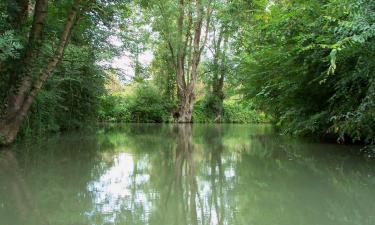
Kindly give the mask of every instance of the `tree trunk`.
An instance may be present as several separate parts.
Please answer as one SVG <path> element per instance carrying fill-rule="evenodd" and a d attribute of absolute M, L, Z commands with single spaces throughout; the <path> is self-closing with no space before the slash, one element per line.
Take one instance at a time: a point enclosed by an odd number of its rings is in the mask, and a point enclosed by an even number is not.
<path fill-rule="evenodd" d="M 181 123 L 191 123 L 192 121 L 192 117 L 193 107 L 195 99 L 195 93 L 192 91 L 184 90 L 184 94 L 179 98 L 179 113 L 178 122 Z"/>
<path fill-rule="evenodd" d="M 184 0 L 179 0 L 179 14 L 177 26 L 178 33 L 177 34 L 177 47 L 176 70 L 176 74 L 177 92 L 179 103 L 179 109 L 177 121 L 180 122 L 185 122 L 186 120 L 183 115 L 185 115 L 187 111 L 185 108 L 186 103 L 185 105 L 184 101 L 186 93 L 185 94 L 186 86 L 185 76 L 184 65 L 184 57 L 185 59 L 184 53 L 185 53 L 183 49 L 183 33 L 184 17 L 185 11 L 184 9 L 185 5 Z"/>
<path fill-rule="evenodd" d="M 220 50 L 224 31 L 225 30 L 221 29 L 219 36 L 218 42 L 215 48 L 214 65 L 215 69 L 214 70 L 214 75 L 212 83 L 212 91 L 213 101 L 211 104 L 212 109 L 215 117 L 214 122 L 221 122 L 221 118 L 223 110 L 223 102 L 225 97 L 223 87 L 224 89 L 224 83 L 225 73 L 227 72 L 226 67 L 226 62 L 225 60 L 228 42 L 228 37 L 226 36 L 223 41 L 224 41 L 223 46 L 223 50 Z M 219 62 L 220 58 L 222 60 Z"/>
<path fill-rule="evenodd" d="M 19 14 L 17 19 L 17 23 L 20 25 L 22 25 L 27 18 L 29 14 L 30 8 L 30 0 L 17 0 L 18 6 L 19 7 L 18 12 Z"/>
<path fill-rule="evenodd" d="M 195 85 L 197 78 L 197 72 L 200 61 L 201 54 L 205 43 L 203 43 L 202 48 L 200 46 L 203 16 L 203 7 L 201 1 L 197 0 L 196 3 L 197 18 L 194 24 L 194 31 L 193 46 L 188 50 L 191 52 L 192 58 L 188 57 L 188 66 L 192 68 L 187 68 L 188 73 L 187 76 L 187 84 L 186 82 L 185 71 L 184 66 L 186 58 L 187 53 L 186 48 L 189 37 L 189 35 L 186 36 L 185 44 L 183 46 L 182 34 L 183 21 L 180 16 L 184 14 L 183 5 L 184 4 L 183 0 L 180 0 L 180 14 L 178 26 L 178 36 L 179 44 L 177 58 L 176 77 L 178 93 L 179 103 L 179 108 L 178 123 L 192 123 L 192 116 L 193 108 L 195 100 Z M 190 29 L 192 18 L 191 12 L 189 12 L 189 20 L 188 29 Z M 208 31 L 208 23 L 207 25 L 207 33 Z M 180 47 L 185 46 L 185 48 Z"/>
<path fill-rule="evenodd" d="M 225 65 L 221 64 L 223 65 L 220 65 L 220 76 L 213 82 L 212 93 L 213 97 L 214 95 L 213 110 L 215 117 L 214 122 L 221 122 L 221 118 L 223 111 L 223 102 L 225 97 L 223 88 L 224 86 L 225 69 Z"/>
<path fill-rule="evenodd" d="M 69 14 L 65 25 L 60 37 L 59 43 L 55 52 L 47 64 L 37 80 L 33 81 L 32 78 L 32 74 L 26 74 L 26 75 L 21 82 L 21 86 L 19 87 L 17 92 L 13 90 L 8 99 L 8 108 L 5 117 L 0 122 L 0 144 L 6 145 L 12 143 L 15 139 L 20 128 L 32 104 L 35 97 L 50 74 L 55 68 L 58 63 L 61 59 L 70 37 L 71 32 L 78 12 L 79 10 L 80 0 L 75 0 Z M 46 11 L 48 4 L 48 0 L 37 0 L 33 25 L 30 37 L 31 43 L 39 40 L 40 39 L 34 35 L 40 35 L 46 15 Z M 26 58 L 30 57 L 30 61 L 35 56 L 26 54 Z M 43 17 L 39 17 L 42 13 Z M 42 6 L 44 7 L 37 7 Z"/>
<path fill-rule="evenodd" d="M 28 44 L 22 58 L 22 67 L 17 72 L 15 71 L 11 77 L 11 86 L 7 100 L 7 113 L 6 120 L 10 121 L 13 120 L 13 115 L 10 119 L 9 116 L 15 114 L 20 109 L 25 97 L 30 90 L 32 83 L 32 71 L 33 63 L 39 50 L 44 25 L 47 15 L 48 4 L 48 0 L 38 0 L 35 4 L 34 17 L 31 29 L 30 31 Z M 18 83 L 17 81 L 18 79 L 23 79 Z"/>
<path fill-rule="evenodd" d="M 212 109 L 215 117 L 214 120 L 215 123 L 220 123 L 222 119 L 223 107 L 224 94 L 222 90 L 217 90 L 219 91 L 213 92 L 214 99 L 215 98 L 213 103 L 213 107 Z"/>

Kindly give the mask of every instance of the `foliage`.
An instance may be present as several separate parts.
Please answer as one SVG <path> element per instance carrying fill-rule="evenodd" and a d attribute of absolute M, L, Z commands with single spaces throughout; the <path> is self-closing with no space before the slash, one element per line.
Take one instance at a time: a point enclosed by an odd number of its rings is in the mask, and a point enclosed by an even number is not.
<path fill-rule="evenodd" d="M 126 1 L 93 1 L 89 5 L 81 4 L 83 10 L 76 23 L 80 25 L 75 27 L 70 35 L 70 43 L 66 46 L 64 55 L 55 69 L 36 96 L 23 124 L 20 131 L 20 136 L 42 134 L 69 129 L 74 129 L 89 125 L 96 122 L 99 105 L 99 98 L 105 91 L 104 87 L 106 76 L 103 67 L 97 64 L 101 61 L 112 57 L 118 52 L 108 40 L 113 33 L 110 28 L 116 25 L 114 18 L 119 20 L 127 15 Z M 35 1 L 17 1 L 6 0 L 0 2 L 0 103 L 0 120 L 6 113 L 6 102 L 14 84 L 20 83 L 26 74 L 18 72 L 25 66 L 24 61 L 33 15 Z M 47 24 L 42 31 L 43 35 L 37 55 L 30 67 L 31 74 L 34 81 L 38 79 L 38 75 L 54 53 L 61 32 L 73 1 L 49 1 L 47 13 Z M 22 7 L 25 2 L 29 7 L 26 11 Z M 24 18 L 20 15 L 25 12 Z"/>
<path fill-rule="evenodd" d="M 109 94 L 102 97 L 101 100 L 100 120 L 108 122 L 140 122 L 145 123 L 154 122 L 158 123 L 171 121 L 170 114 L 171 111 L 174 106 L 171 102 L 166 101 L 154 85 L 146 83 L 141 83 L 136 85 L 134 91 L 128 96 L 120 93 L 118 94 Z"/>
<path fill-rule="evenodd" d="M 176 96 L 173 94 L 176 92 L 175 75 L 175 71 L 168 57 L 170 57 L 168 49 L 162 45 L 157 45 L 154 51 L 154 58 L 150 67 L 150 70 L 152 77 L 153 82 L 155 85 L 161 92 L 165 99 L 172 102 L 176 100 Z"/>
<path fill-rule="evenodd" d="M 133 95 L 130 100 L 129 110 L 131 115 L 131 120 L 135 122 L 162 122 L 167 119 L 168 115 L 168 110 L 171 106 L 163 98 L 155 87 L 151 85 L 144 84 L 140 84 L 136 89 Z"/>
<path fill-rule="evenodd" d="M 375 15 L 374 11 L 375 1 L 312 1 L 291 0 L 276 2 L 266 10 L 253 16 L 258 19 L 249 23 L 241 35 L 245 38 L 240 41 L 249 40 L 242 44 L 242 49 L 238 49 L 237 58 L 239 64 L 237 71 L 242 81 L 244 95 L 255 102 L 258 108 L 264 110 L 275 119 L 275 124 L 285 133 L 297 135 L 310 135 L 330 137 L 337 137 L 341 141 L 361 141 L 369 143 L 374 142 L 375 138 L 374 65 L 374 27 Z"/>
<path fill-rule="evenodd" d="M 129 103 L 127 97 L 122 95 L 113 93 L 114 94 L 108 94 L 101 96 L 100 101 L 100 107 L 98 117 L 100 121 L 107 122 L 129 122 L 131 121 L 131 117 L 130 113 L 128 109 L 129 107 Z"/>
<path fill-rule="evenodd" d="M 375 0 L 282 0 L 278 1 L 260 0 L 204 0 L 200 2 L 205 11 L 199 19 L 197 4 L 194 0 L 180 6 L 177 0 L 128 1 L 112 0 L 91 1 L 90 9 L 80 16 L 79 24 L 72 32 L 63 58 L 37 95 L 21 131 L 25 135 L 78 128 L 96 121 L 123 122 L 173 122 L 179 108 L 184 97 L 192 104 L 196 100 L 192 119 L 196 122 L 216 122 L 243 123 L 271 121 L 285 134 L 334 138 L 341 142 L 375 143 Z M 26 55 L 32 19 L 32 7 L 24 12 L 26 18 L 22 18 L 22 2 L 35 3 L 35 1 L 16 1 L 6 0 L 0 2 L 0 120 L 7 113 L 7 97 L 14 87 L 24 79 L 23 59 Z M 33 75 L 34 82 L 55 50 L 72 1 L 49 1 L 47 20 L 36 56 L 26 73 Z M 109 70 L 103 64 L 121 53 L 128 54 L 134 68 L 133 84 L 125 86 L 130 94 L 104 90 Z M 149 68 L 141 62 L 142 54 L 152 49 L 153 60 Z M 194 50 L 194 34 L 201 27 L 199 44 L 204 44 L 199 55 Z M 124 41 L 119 45 L 112 43 L 115 38 Z M 82 3 L 82 8 L 89 6 Z"/>
<path fill-rule="evenodd" d="M 0 35 L 0 50 L 1 48 L 0 57 L 0 61 L 4 61 L 8 59 L 9 58 L 17 58 L 18 56 L 18 51 L 16 51 L 22 48 L 22 47 L 18 40 L 17 39 L 13 31 L 9 31 L 9 30 L 1 34 Z"/>
<path fill-rule="evenodd" d="M 99 98 L 105 91 L 104 87 L 105 75 L 101 69 L 96 65 L 92 57 L 92 50 L 87 46 L 79 46 L 71 44 L 67 49 L 64 60 L 59 65 L 54 75 L 49 79 L 44 88 L 38 95 L 32 107 L 21 132 L 21 135 L 43 134 L 47 132 L 55 132 L 68 129 L 74 129 L 94 123 L 97 117 L 97 113 L 99 106 Z"/>
<path fill-rule="evenodd" d="M 241 102 L 237 100 L 229 100 L 224 100 L 223 109 L 223 113 L 222 118 L 220 122 L 225 123 L 261 123 L 269 121 L 265 114 L 254 109 L 250 103 L 246 102 Z M 205 98 L 196 102 L 193 113 L 193 121 L 200 123 L 213 123 L 215 119 L 215 114 L 212 110 L 212 108 L 209 104 L 211 100 Z"/>
<path fill-rule="evenodd" d="M 166 100 L 163 94 L 159 92 L 155 85 L 148 83 L 142 83 L 136 85 L 129 95 L 122 93 L 109 93 L 101 97 L 101 100 L 99 114 L 99 120 L 105 122 L 138 122 L 145 123 L 154 122 L 158 123 L 165 122 L 173 122 L 172 114 L 176 107 L 176 103 Z M 254 123 L 267 122 L 268 120 L 264 114 L 254 109 L 254 108 L 250 103 L 246 102 L 241 103 L 238 101 L 228 100 L 224 102 L 224 108 L 222 120 L 223 123 Z M 196 102 L 193 113 L 193 121 L 197 123 L 214 123 L 215 116 L 208 104 L 208 100 L 204 98 Z"/>

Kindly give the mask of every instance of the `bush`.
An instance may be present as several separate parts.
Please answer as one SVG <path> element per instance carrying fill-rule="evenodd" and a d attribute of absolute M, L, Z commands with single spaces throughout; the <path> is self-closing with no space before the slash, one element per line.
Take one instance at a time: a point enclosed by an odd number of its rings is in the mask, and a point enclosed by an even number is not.
<path fill-rule="evenodd" d="M 131 115 L 129 109 L 129 101 L 127 97 L 126 99 L 126 96 L 119 94 L 106 94 L 100 98 L 100 109 L 98 115 L 99 121 L 112 122 L 127 122 L 131 121 Z"/>
<path fill-rule="evenodd" d="M 163 97 L 160 93 L 155 86 L 147 84 L 140 84 L 136 88 L 134 94 L 130 98 L 130 102 L 129 109 L 131 117 L 131 122 L 163 122 L 168 118 L 170 105 L 168 102 L 164 101 Z"/>
<path fill-rule="evenodd" d="M 251 105 L 247 103 L 241 103 L 234 101 L 228 101 L 224 103 L 223 121 L 231 123 L 260 123 L 267 122 L 268 120 L 265 114 L 256 110 L 252 109 Z"/>
<path fill-rule="evenodd" d="M 99 113 L 99 120 L 110 122 L 142 122 L 146 123 L 155 122 L 157 123 L 171 121 L 170 112 L 173 107 L 173 104 L 164 100 L 162 96 L 155 86 L 147 83 L 141 83 L 136 86 L 134 91 L 131 95 L 117 94 L 108 94 L 101 97 L 101 105 Z"/>
<path fill-rule="evenodd" d="M 265 15 L 270 19 L 256 21 L 244 40 L 251 40 L 248 50 L 239 52 L 238 74 L 242 79 L 242 91 L 246 98 L 256 103 L 258 108 L 272 115 L 278 128 L 285 134 L 334 138 L 341 142 L 359 142 L 371 144 L 375 143 L 375 65 L 374 61 L 375 53 L 375 33 L 369 28 L 375 21 L 375 1 L 363 0 L 356 1 L 328 1 L 322 5 L 320 1 L 300 1 L 290 5 L 280 4 L 274 4 Z"/>
<path fill-rule="evenodd" d="M 246 103 L 241 103 L 237 101 L 229 100 L 224 101 L 223 108 L 223 113 L 221 122 L 226 123 L 257 123 L 268 122 L 268 119 L 264 113 L 257 111 L 253 109 L 250 103 L 244 102 Z M 193 122 L 204 123 L 213 123 L 215 118 L 214 114 L 207 103 L 211 102 L 205 98 L 204 99 L 197 101 L 194 106 L 193 117 Z"/>
<path fill-rule="evenodd" d="M 101 97 L 101 106 L 99 112 L 99 120 L 107 122 L 126 122 L 149 123 L 153 123 L 170 122 L 174 121 L 172 117 L 172 111 L 177 108 L 176 104 L 166 99 L 158 90 L 154 85 L 147 83 L 142 83 L 136 85 L 136 86 L 130 95 L 119 93 L 108 94 Z M 224 102 L 224 108 L 221 122 L 226 123 L 253 123 L 268 122 L 265 114 L 253 109 L 252 104 L 246 102 L 241 104 L 237 101 L 229 100 Z M 200 123 L 213 123 L 215 118 L 214 114 L 210 108 L 210 99 L 204 98 L 195 103 L 193 111 L 193 122 Z"/>

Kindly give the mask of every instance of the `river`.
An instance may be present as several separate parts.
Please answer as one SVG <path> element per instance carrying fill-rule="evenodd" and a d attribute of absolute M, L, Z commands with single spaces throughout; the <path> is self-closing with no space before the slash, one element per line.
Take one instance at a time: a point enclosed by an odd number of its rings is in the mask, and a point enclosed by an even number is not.
<path fill-rule="evenodd" d="M 94 131 L 64 133 L 39 140 L 22 142 L 0 152 L 0 225 L 136 225 L 140 224 L 163 225 L 330 225 L 375 225 L 375 159 L 359 153 L 361 147 L 316 142 L 279 136 L 267 125 L 206 125 L 202 124 L 188 125 L 124 124 L 103 126 Z"/>

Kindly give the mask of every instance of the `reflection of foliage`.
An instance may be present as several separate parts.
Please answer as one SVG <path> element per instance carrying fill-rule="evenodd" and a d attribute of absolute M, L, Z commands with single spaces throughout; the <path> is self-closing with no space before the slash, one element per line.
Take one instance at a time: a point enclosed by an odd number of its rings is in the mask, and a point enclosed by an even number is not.
<path fill-rule="evenodd" d="M 273 135 L 269 126 L 188 124 L 184 125 L 127 124 L 122 126 L 104 126 L 95 136 L 74 134 L 40 143 L 34 146 L 17 146 L 19 163 L 22 173 L 39 210 L 47 217 L 51 224 L 172 224 L 177 225 L 204 224 L 239 224 L 243 225 L 251 223 L 282 224 L 373 224 L 374 198 L 372 193 L 375 186 L 373 161 L 354 155 L 342 146 L 295 141 Z M 0 215 L 6 215 L 4 209 L 0 208 Z M 0 189 L 1 196 L 7 193 Z"/>
<path fill-rule="evenodd" d="M 306 221 L 319 221 L 322 225 L 329 221 L 341 223 L 344 215 L 351 218 L 351 223 L 357 222 L 367 224 L 363 220 L 373 208 L 350 212 L 348 207 L 353 204 L 370 206 L 373 199 L 363 199 L 363 196 L 371 196 L 371 189 L 360 184 L 369 182 L 365 176 L 369 170 L 360 157 L 355 165 L 347 165 L 345 161 L 349 153 L 336 151 L 336 145 L 306 144 L 296 141 L 285 140 L 271 134 L 269 127 L 238 125 L 193 125 L 191 138 L 189 129 L 181 134 L 181 126 L 172 129 L 168 126 L 142 125 L 133 125 L 125 130 L 130 141 L 126 143 L 135 155 L 147 150 L 149 157 L 143 164 L 149 165 L 142 175 L 149 174 L 150 178 L 147 188 L 138 185 L 146 194 L 153 189 L 159 194 L 149 199 L 154 207 L 150 215 L 142 214 L 152 224 L 193 224 L 196 218 L 204 224 L 247 224 L 251 221 L 255 222 L 264 221 L 274 224 L 306 224 Z M 344 206 L 336 200 L 346 198 Z M 162 148 L 160 142 L 170 143 Z M 157 151 L 150 151 L 150 145 L 154 149 L 161 149 Z M 191 195 L 197 195 L 192 203 Z M 196 182 L 196 187 L 189 182 Z M 361 193 L 354 192 L 361 189 Z"/>
<path fill-rule="evenodd" d="M 38 211 L 45 217 L 50 224 L 62 225 L 71 224 L 84 224 L 86 219 L 81 214 L 82 210 L 87 210 L 92 207 L 91 198 L 90 193 L 87 192 L 86 187 L 87 182 L 97 175 L 91 171 L 93 171 L 98 158 L 99 149 L 95 137 L 75 133 L 61 137 L 52 138 L 47 141 L 41 141 L 32 145 L 26 143 L 13 146 L 17 149 L 18 163 L 26 184 L 34 205 L 38 207 Z M 6 218 L 10 219 L 10 224 L 18 224 L 13 221 L 19 217 L 19 210 L 15 210 L 10 214 L 1 216 L 1 223 Z M 28 221 L 33 221 L 33 217 L 29 216 L 25 219 Z M 0 195 L 7 194 L 0 189 Z M 1 180 L 2 185 L 7 183 Z M 18 196 L 23 202 L 22 196 Z M 0 208 L 0 216 L 3 212 Z M 4 181 L 10 184 L 12 182 Z"/>

